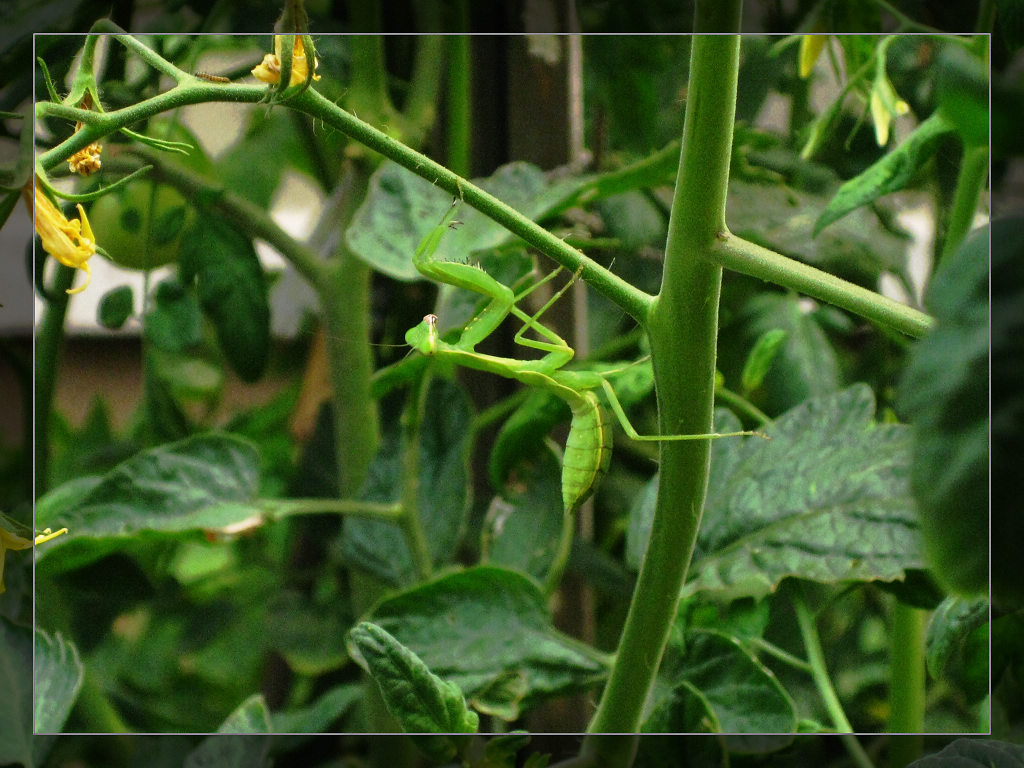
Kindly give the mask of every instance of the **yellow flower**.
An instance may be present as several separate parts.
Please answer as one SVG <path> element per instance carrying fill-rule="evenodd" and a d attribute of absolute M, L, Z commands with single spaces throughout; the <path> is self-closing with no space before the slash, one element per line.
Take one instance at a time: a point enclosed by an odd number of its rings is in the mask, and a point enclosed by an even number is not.
<path fill-rule="evenodd" d="M 274 35 L 274 53 L 265 55 L 263 61 L 256 67 L 251 70 L 253 75 L 258 79 L 267 83 L 273 84 L 280 83 L 282 35 Z M 294 86 L 305 82 L 309 70 L 307 60 L 300 36 L 295 35 L 292 57 L 292 65 L 289 86 Z M 317 69 L 318 63 L 314 56 L 312 68 Z M 312 80 L 319 80 L 320 76 L 313 73 Z"/>
<path fill-rule="evenodd" d="M 35 537 L 34 541 L 20 536 L 8 530 L 4 525 L 0 525 L 0 595 L 6 590 L 3 581 L 3 575 L 6 551 L 11 550 L 16 551 L 26 549 L 34 544 L 40 544 L 67 532 L 67 528 L 63 528 L 54 533 L 47 528 L 43 533 Z"/>
<path fill-rule="evenodd" d="M 817 60 L 825 46 L 829 36 L 825 34 L 806 34 L 801 36 L 799 51 L 799 75 L 801 79 L 805 79 L 809 77 L 813 71 Z"/>
<path fill-rule="evenodd" d="M 898 97 L 889 80 L 885 76 L 876 79 L 870 95 L 869 104 L 876 137 L 876 141 L 879 146 L 884 146 L 888 143 L 891 123 L 895 117 L 905 114 L 910 110 L 907 103 Z"/>
<path fill-rule="evenodd" d="M 64 215 L 50 200 L 43 191 L 40 185 L 36 182 L 34 189 L 35 215 L 34 219 L 35 227 L 41 239 L 44 250 L 55 258 L 63 265 L 84 270 L 87 276 L 86 282 L 80 287 L 66 290 L 70 294 L 81 292 L 88 286 L 91 276 L 88 260 L 96 251 L 95 239 L 85 212 L 81 204 L 76 205 L 81 219 L 68 220 Z"/>

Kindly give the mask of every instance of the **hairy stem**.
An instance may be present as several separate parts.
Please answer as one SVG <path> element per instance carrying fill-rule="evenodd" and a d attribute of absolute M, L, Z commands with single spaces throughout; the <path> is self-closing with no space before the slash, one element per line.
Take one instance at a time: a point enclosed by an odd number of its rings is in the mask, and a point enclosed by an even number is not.
<path fill-rule="evenodd" d="M 662 434 L 711 433 L 721 267 L 708 259 L 708 252 L 724 225 L 739 59 L 739 35 L 722 36 L 700 35 L 693 37 L 688 95 L 678 176 L 670 219 L 663 282 L 647 324 L 651 345 Z M 593 734 L 636 732 L 664 650 L 700 524 L 709 471 L 710 452 L 708 441 L 663 442 L 660 447 L 660 483 L 648 549 L 641 567 L 614 666 L 584 744 L 584 753 L 601 752 L 604 738 Z M 702 2 L 697 3 L 695 28 L 700 31 L 739 29 L 740 2 Z"/>

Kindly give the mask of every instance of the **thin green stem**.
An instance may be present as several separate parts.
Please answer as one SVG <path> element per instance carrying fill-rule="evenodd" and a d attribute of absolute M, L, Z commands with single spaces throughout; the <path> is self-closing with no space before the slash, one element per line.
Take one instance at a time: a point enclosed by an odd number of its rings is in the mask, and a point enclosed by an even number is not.
<path fill-rule="evenodd" d="M 874 768 L 874 765 L 861 744 L 853 734 L 853 729 L 847 718 L 830 679 L 814 617 L 806 603 L 798 584 L 793 591 L 793 603 L 801 635 L 807 654 L 812 676 L 831 719 L 852 759 L 859 768 Z"/>
<path fill-rule="evenodd" d="M 723 36 L 698 35 L 693 38 L 688 95 L 678 175 L 670 220 L 662 287 L 647 320 L 657 389 L 660 434 L 711 433 L 721 268 L 706 257 L 716 235 L 723 229 L 735 108 L 740 40 L 737 33 Z M 708 477 L 710 454 L 708 441 L 663 442 L 660 447 L 660 483 L 648 549 L 641 568 L 612 671 L 584 743 L 584 753 L 603 752 L 603 738 L 594 734 L 636 733 L 667 641 L 699 527 Z M 699 1 L 694 24 L 697 31 L 739 30 L 740 2 Z"/>
<path fill-rule="evenodd" d="M 64 338 L 64 327 L 69 301 L 66 290 L 72 287 L 77 273 L 76 269 L 57 264 L 42 320 L 35 337 L 35 392 L 34 399 L 35 417 L 34 421 L 35 439 L 35 496 L 40 496 L 47 490 L 49 473 L 50 443 L 50 417 L 53 411 L 58 363 Z M 42 258 L 42 254 L 37 254 L 37 258 Z"/>
<path fill-rule="evenodd" d="M 420 430 L 426 406 L 432 375 L 429 368 L 413 384 L 409 392 L 406 407 L 402 416 L 402 428 L 403 436 L 401 504 L 403 508 L 403 516 L 399 522 L 412 557 L 419 581 L 423 581 L 430 577 L 433 567 L 432 559 L 419 514 L 420 466 Z"/>
<path fill-rule="evenodd" d="M 751 644 L 763 651 L 792 667 L 801 671 L 809 673 L 814 673 L 811 665 L 806 661 L 801 659 L 770 642 L 760 637 L 755 637 L 750 640 Z"/>
<path fill-rule="evenodd" d="M 589 258 L 579 250 L 570 246 L 514 209 L 438 163 L 408 147 L 338 107 L 312 89 L 289 102 L 289 106 L 299 109 L 317 118 L 467 203 L 574 273 L 583 266 L 582 278 L 638 320 L 645 317 L 653 300 L 650 296 Z"/>
<path fill-rule="evenodd" d="M 575 533 L 576 524 L 574 516 L 562 514 L 562 525 L 555 553 L 544 580 L 544 593 L 549 596 L 553 595 L 560 585 L 563 576 L 570 556 Z"/>
<path fill-rule="evenodd" d="M 988 174 L 989 150 L 987 146 L 967 146 L 964 150 L 949 217 L 949 221 L 940 258 L 940 263 L 959 248 L 972 226 L 979 199 L 984 190 Z"/>
<path fill-rule="evenodd" d="M 716 398 L 722 401 L 727 405 L 761 424 L 767 424 L 772 418 L 759 409 L 752 403 L 741 395 L 729 389 L 722 387 L 718 387 L 715 391 Z"/>
<path fill-rule="evenodd" d="M 424 34 L 416 38 L 416 48 L 407 98 L 403 107 L 402 120 L 406 132 L 405 140 L 410 146 L 419 148 L 435 123 L 442 78 L 439 73 L 446 70 L 451 73 L 451 66 L 445 64 L 445 37 L 437 34 Z M 431 4 L 416 5 L 417 16 L 424 16 L 420 21 L 420 28 L 427 30 L 440 27 L 438 16 L 439 8 Z M 461 175 L 467 175 L 458 169 L 453 169 Z"/>
<path fill-rule="evenodd" d="M 378 503 L 346 499 L 322 498 L 290 498 L 260 500 L 259 505 L 268 519 L 278 520 L 293 516 L 317 514 L 342 515 L 353 517 L 361 517 L 391 521 L 398 521 L 403 513 L 400 503 Z"/>
<path fill-rule="evenodd" d="M 922 754 L 926 693 L 926 682 L 924 653 L 927 611 L 908 606 L 898 601 L 893 601 L 892 616 L 889 688 L 890 715 L 887 730 L 892 733 L 911 734 L 897 739 L 890 739 L 889 762 L 891 768 L 903 768 Z"/>
<path fill-rule="evenodd" d="M 914 338 L 922 337 L 932 325 L 932 318 L 927 314 L 808 265 L 801 263 L 727 232 L 722 232 L 709 255 L 723 267 L 789 288 L 850 311 L 869 320 L 894 329 Z"/>
<path fill-rule="evenodd" d="M 454 35 L 447 38 L 449 55 L 447 99 L 447 155 L 448 167 L 460 176 L 467 177 L 471 174 L 471 75 L 470 38 L 466 35 Z"/>

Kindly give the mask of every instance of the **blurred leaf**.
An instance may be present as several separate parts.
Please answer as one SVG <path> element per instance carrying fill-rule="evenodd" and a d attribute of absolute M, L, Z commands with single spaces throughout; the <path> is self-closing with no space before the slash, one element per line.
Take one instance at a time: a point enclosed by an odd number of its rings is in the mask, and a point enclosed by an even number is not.
<path fill-rule="evenodd" d="M 270 715 L 266 702 L 262 694 L 254 694 L 239 705 L 237 709 L 229 715 L 217 730 L 218 733 L 227 734 L 265 734 L 271 732 Z"/>
<path fill-rule="evenodd" d="M 900 387 L 899 406 L 913 423 L 915 439 L 911 483 L 919 508 L 920 522 L 929 565 L 944 588 L 968 594 L 981 594 L 988 588 L 988 371 L 989 357 L 988 296 L 989 287 L 988 250 L 989 231 L 987 226 L 971 234 L 957 252 L 947 258 L 933 277 L 924 302 L 936 319 L 936 326 L 914 347 Z"/>
<path fill-rule="evenodd" d="M 603 679 L 608 670 L 596 652 L 553 629 L 546 599 L 536 582 L 516 572 L 489 566 L 481 566 L 450 573 L 382 600 L 368 617 L 417 654 L 434 673 L 460 687 L 475 710 L 512 720 L 544 699 L 582 689 Z"/>
<path fill-rule="evenodd" d="M 954 741 L 939 752 L 919 759 L 909 764 L 908 768 L 1021 768 L 1024 764 L 1024 746 L 987 739 L 971 739 L 961 738 Z"/>
<path fill-rule="evenodd" d="M 77 696 L 83 680 L 83 668 L 76 646 L 57 633 L 52 636 L 37 628 L 35 632 L 34 675 L 34 731 L 42 733 L 60 733 Z"/>
<path fill-rule="evenodd" d="M 260 262 L 251 239 L 220 219 L 207 217 L 197 223 L 186 238 L 180 257 L 181 280 L 187 284 L 196 282 L 198 299 L 204 312 L 213 322 L 221 350 L 234 370 L 245 381 L 254 381 L 262 375 L 267 362 L 270 346 L 270 312 L 268 302 L 268 288 Z"/>
<path fill-rule="evenodd" d="M 520 461 L 505 488 L 491 503 L 483 528 L 481 561 L 523 572 L 543 582 L 555 555 L 563 525 L 561 481 L 561 463 L 549 447 L 542 445 L 532 451 L 532 460 Z"/>
<path fill-rule="evenodd" d="M 619 238 L 624 249 L 635 249 L 645 245 L 655 244 L 662 247 L 667 233 L 667 220 L 660 208 L 653 203 L 651 199 L 638 190 L 631 191 L 604 198 L 596 203 L 596 207 L 607 227 L 607 236 Z"/>
<path fill-rule="evenodd" d="M 113 330 L 120 329 L 133 313 L 134 297 L 133 289 L 127 285 L 123 285 L 106 292 L 100 302 L 98 313 L 98 321 L 103 327 Z"/>
<path fill-rule="evenodd" d="M 659 674 L 660 695 L 656 694 L 652 711 L 642 726 L 644 732 L 699 733 L 725 733 L 730 751 L 734 753 L 754 753 L 765 751 L 760 741 L 771 750 L 781 746 L 777 741 L 760 737 L 739 736 L 735 734 L 784 734 L 796 732 L 797 720 L 794 704 L 772 672 L 741 646 L 736 639 L 718 631 L 701 629 L 687 632 L 685 646 L 671 645 Z"/>
<path fill-rule="evenodd" d="M 36 508 L 36 524 L 41 528 L 69 527 L 69 533 L 56 539 L 37 553 L 37 561 L 63 568 L 80 565 L 102 555 L 112 545 L 97 547 L 88 539 L 129 539 L 144 531 L 177 532 L 207 528 L 220 528 L 253 516 L 259 480 L 259 460 L 256 450 L 250 443 L 230 434 L 209 433 L 143 451 L 118 465 L 99 480 L 85 479 L 53 490 L 38 500 Z M 59 550 L 63 557 L 53 558 Z"/>
<path fill-rule="evenodd" d="M 33 638 L 31 628 L 18 625 L 12 622 L 5 616 L 0 616 L 0 656 L 4 661 L 0 666 L 0 687 L 5 692 L 0 698 L 0 764 L 20 764 L 30 768 L 34 765 L 32 743 L 32 692 Z"/>
<path fill-rule="evenodd" d="M 843 184 L 813 225 L 813 235 L 817 236 L 826 226 L 855 210 L 883 196 L 904 188 L 935 151 L 940 139 L 955 129 L 941 113 L 935 113 L 917 126 L 915 130 L 895 148 L 859 175 Z"/>
<path fill-rule="evenodd" d="M 741 386 L 744 392 L 749 392 L 758 388 L 767 374 L 778 352 L 789 336 L 786 330 L 776 328 L 765 331 L 758 338 L 745 363 L 741 376 Z"/>
<path fill-rule="evenodd" d="M 769 292 L 752 296 L 744 302 L 741 312 L 731 323 L 742 329 L 743 351 L 752 347 L 761 336 L 770 331 L 780 329 L 787 334 L 760 386 L 758 396 L 762 409 L 770 413 L 777 413 L 794 407 L 810 398 L 825 396 L 835 392 L 842 384 L 839 360 L 834 348 L 822 327 L 820 314 L 814 311 L 815 303 L 792 294 Z"/>
<path fill-rule="evenodd" d="M 327 600 L 315 600 L 297 593 L 293 590 L 288 590 L 269 600 L 270 611 L 265 626 L 269 644 L 286 660 L 291 669 L 301 675 L 315 676 L 342 667 L 348 660 L 345 648 L 345 635 L 352 623 L 352 617 L 338 607 L 339 595 L 333 595 Z"/>
<path fill-rule="evenodd" d="M 469 734 L 475 733 L 480 722 L 477 714 L 470 710 L 459 687 L 433 673 L 419 657 L 379 626 L 363 621 L 350 632 L 348 641 L 351 654 L 377 683 L 387 709 L 406 733 L 448 735 L 414 739 L 417 747 L 432 759 L 442 762 L 451 760 L 464 751 L 469 743 Z"/>
<path fill-rule="evenodd" d="M 567 422 L 571 416 L 571 412 L 563 400 L 543 390 L 532 388 L 517 409 L 507 418 L 496 436 L 489 459 L 488 467 L 491 486 L 500 493 L 505 487 L 509 477 L 523 461 L 529 462 L 536 458 L 547 435 L 556 424 Z"/>
<path fill-rule="evenodd" d="M 310 706 L 284 711 L 271 713 L 272 732 L 279 734 L 306 734 L 321 733 L 325 731 L 346 712 L 360 701 L 365 691 L 360 683 L 345 683 L 332 688 L 321 695 Z"/>
<path fill-rule="evenodd" d="M 181 283 L 175 278 L 168 278 L 159 284 L 154 293 L 153 307 L 145 317 L 145 331 L 147 339 L 157 348 L 167 352 L 179 352 L 198 345 L 202 339 L 202 322 L 199 307 L 194 296 L 185 290 Z"/>
<path fill-rule="evenodd" d="M 512 732 L 491 737 L 484 747 L 484 758 L 479 762 L 474 764 L 474 768 L 514 768 L 517 764 L 516 756 L 519 751 L 528 746 L 531 739 L 529 734 L 521 732 Z M 523 768 L 542 768 L 547 765 L 548 756 L 535 753 L 528 758 L 529 762 Z"/>
<path fill-rule="evenodd" d="M 950 596 L 941 604 L 930 619 L 926 640 L 926 658 L 928 670 L 933 678 L 950 682 L 961 690 L 971 703 L 977 702 L 989 692 L 989 635 L 988 631 L 989 609 L 988 600 L 983 597 L 967 599 Z"/>
<path fill-rule="evenodd" d="M 1004 42 L 1011 54 L 1016 53 L 1024 44 L 1024 2 L 1020 0 L 994 0 L 997 11 L 997 26 L 1001 33 Z"/>
<path fill-rule="evenodd" d="M 454 557 L 465 523 L 470 501 L 469 453 L 472 441 L 470 403 L 463 389 L 455 383 L 436 378 L 431 381 L 426 408 L 420 428 L 418 510 L 424 531 L 429 532 L 428 542 L 435 565 L 450 562 Z M 392 584 L 405 584 L 416 580 L 414 565 L 403 535 L 397 526 L 389 522 L 364 518 L 346 519 L 342 541 L 346 560 L 351 564 L 369 571 Z M 370 467 L 367 481 L 359 496 L 361 500 L 388 503 L 397 501 L 400 494 L 402 463 L 397 437 L 386 439 Z"/>
<path fill-rule="evenodd" d="M 935 86 L 940 112 L 947 122 L 956 127 L 965 146 L 986 146 L 989 142 L 989 104 L 990 96 L 989 77 L 985 63 L 961 46 L 947 45 L 942 50 L 936 63 L 936 79 Z"/>
<path fill-rule="evenodd" d="M 889 581 L 903 578 L 907 569 L 922 567 L 915 510 L 906 484 L 911 452 L 908 427 L 874 422 L 874 396 L 866 385 L 856 385 L 846 390 L 810 401 L 782 415 L 764 429 L 771 441 L 747 437 L 713 442 L 711 473 L 702 524 L 684 597 L 699 592 L 720 600 L 763 596 L 773 592 L 784 578 L 792 576 L 831 584 L 848 580 Z M 716 411 L 715 427 L 725 432 L 741 428 L 737 420 L 729 411 Z M 646 514 L 643 504 L 632 512 L 643 520 Z M 649 527 L 635 534 L 647 540 Z"/>
<path fill-rule="evenodd" d="M 186 758 L 183 768 L 269 768 L 271 762 L 267 757 L 270 744 L 270 736 L 216 734 L 206 737 Z"/>

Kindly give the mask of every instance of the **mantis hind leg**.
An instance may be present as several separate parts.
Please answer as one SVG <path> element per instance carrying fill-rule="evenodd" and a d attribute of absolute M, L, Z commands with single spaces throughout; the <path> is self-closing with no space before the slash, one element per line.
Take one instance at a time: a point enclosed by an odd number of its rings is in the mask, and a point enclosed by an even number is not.
<path fill-rule="evenodd" d="M 666 441 L 699 440 L 739 436 L 757 436 L 767 439 L 771 439 L 761 431 L 740 431 L 721 433 L 712 433 L 677 435 L 640 435 L 629 420 L 611 384 L 606 380 L 602 378 L 601 383 L 611 409 L 625 432 L 631 439 L 639 441 L 653 441 L 657 442 Z"/>
<path fill-rule="evenodd" d="M 531 316 L 521 310 L 516 306 L 512 306 L 511 313 L 522 321 L 523 325 L 515 335 L 513 340 L 518 344 L 550 353 L 563 358 L 561 365 L 570 360 L 574 352 L 567 342 L 557 333 L 540 322 L 539 318 L 567 292 L 580 276 L 583 270 L 582 265 L 561 288 L 535 313 Z M 517 296 L 517 301 L 554 277 L 562 268 L 558 268 Z M 526 338 L 525 334 L 530 328 L 547 341 Z"/>

